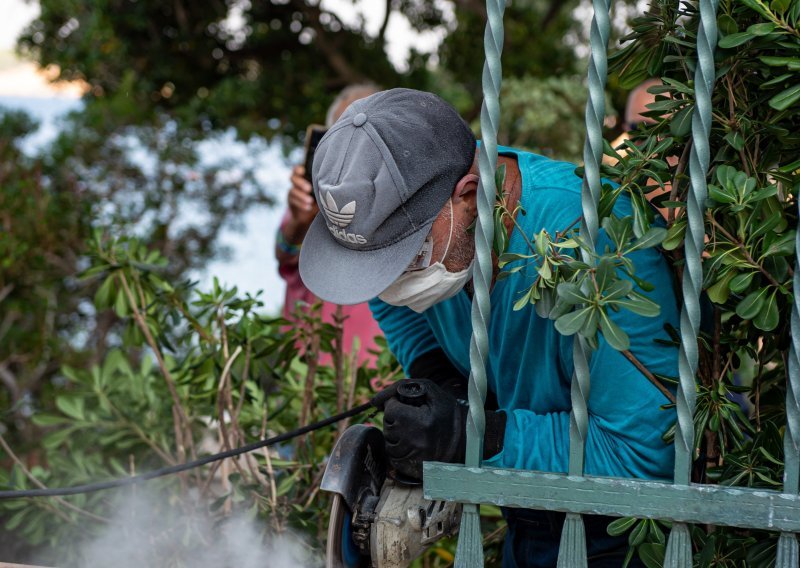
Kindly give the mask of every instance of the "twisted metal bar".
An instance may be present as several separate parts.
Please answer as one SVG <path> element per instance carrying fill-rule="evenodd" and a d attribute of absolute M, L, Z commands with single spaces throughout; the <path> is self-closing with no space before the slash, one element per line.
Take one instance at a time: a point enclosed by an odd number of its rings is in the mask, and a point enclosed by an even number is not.
<path fill-rule="evenodd" d="M 800 493 L 800 231 L 796 236 L 796 260 L 793 281 L 793 302 L 791 316 L 791 325 L 787 380 L 786 409 L 786 430 L 784 434 L 784 459 L 785 467 L 783 492 L 794 494 Z M 783 533 L 779 540 L 776 568 L 798 567 L 798 541 L 793 533 Z"/>
<path fill-rule="evenodd" d="M 472 334 L 470 346 L 470 371 L 468 395 L 470 410 L 467 423 L 466 465 L 480 466 L 485 425 L 484 404 L 486 393 L 486 363 L 488 359 L 488 327 L 490 315 L 490 288 L 493 270 L 492 259 L 492 245 L 494 233 L 493 212 L 496 199 L 495 182 L 495 173 L 498 155 L 497 142 L 500 109 L 499 102 L 501 79 L 501 56 L 504 38 L 503 24 L 504 0 L 488 0 L 487 5 L 488 19 L 484 37 L 486 56 L 482 79 L 484 97 L 481 113 L 481 141 L 478 158 L 480 180 L 477 195 L 478 216 L 475 237 L 476 258 L 473 273 L 474 294 L 472 304 Z"/>
<path fill-rule="evenodd" d="M 607 48 L 611 25 L 609 16 L 610 0 L 593 0 L 593 16 L 590 35 L 590 57 L 588 73 L 588 85 L 589 95 L 585 111 L 586 137 L 583 154 L 584 160 L 584 175 L 581 192 L 582 212 L 580 231 L 587 248 L 581 250 L 581 258 L 588 264 L 594 264 L 593 252 L 597 249 L 595 244 L 599 229 L 598 205 L 602 188 L 600 169 L 603 152 L 602 130 L 605 112 L 605 88 L 607 80 Z M 586 439 L 588 435 L 588 401 L 590 390 L 590 374 L 589 363 L 592 350 L 582 336 L 576 335 L 573 342 L 574 371 L 571 384 L 570 441 L 569 475 L 583 476 Z M 581 568 L 587 566 L 587 555 L 584 523 L 580 515 L 568 514 L 562 531 L 558 559 L 558 568 Z"/>
<path fill-rule="evenodd" d="M 709 138 L 712 120 L 711 97 L 715 78 L 714 51 L 717 39 L 716 10 L 718 0 L 700 0 L 700 23 L 697 40 L 698 63 L 695 74 L 695 108 L 692 118 L 692 145 L 689 164 L 691 183 L 687 206 L 688 227 L 685 243 L 685 266 L 682 283 L 684 303 L 681 313 L 681 346 L 679 358 L 680 386 L 677 397 L 677 415 L 675 483 L 688 484 L 694 446 L 694 434 L 693 415 L 696 398 L 696 383 L 695 379 L 698 363 L 698 347 L 697 340 L 700 324 L 700 295 L 703 280 L 702 255 L 704 244 L 704 203 L 707 197 L 707 183 L 706 179 L 710 158 Z"/>
<path fill-rule="evenodd" d="M 466 465 L 480 466 L 483 450 L 483 440 L 485 429 L 484 403 L 486 395 L 486 363 L 488 359 L 488 329 L 490 314 L 490 287 L 493 273 L 492 256 L 492 245 L 494 234 L 493 211 L 496 198 L 495 173 L 498 155 L 497 136 L 500 114 L 500 91 L 502 76 L 501 57 L 504 40 L 503 16 L 506 0 L 487 0 L 487 23 L 484 36 L 485 56 L 482 78 L 484 98 L 481 111 L 481 143 L 478 157 L 480 180 L 477 196 L 478 219 L 475 234 L 476 260 L 473 272 L 474 295 L 472 305 L 472 334 L 470 346 L 470 372 L 468 392 L 469 410 L 467 425 Z M 483 564 L 483 551 L 478 506 L 469 506 L 463 510 L 455 564 L 459 568 L 474 568 Z"/>
<path fill-rule="evenodd" d="M 588 88 L 589 94 L 585 114 L 587 136 L 584 147 L 583 155 L 585 168 L 581 196 L 583 214 L 581 219 L 580 232 L 586 244 L 586 249 L 581 251 L 582 259 L 588 264 L 593 264 L 593 254 L 599 229 L 598 205 L 602 187 L 600 172 L 603 150 L 602 130 L 605 112 L 605 89 L 607 78 L 607 46 L 611 28 L 609 14 L 610 0 L 593 0 L 594 11 L 590 36 L 590 57 L 588 75 Z M 588 416 L 587 403 L 590 389 L 589 364 L 591 349 L 580 335 L 576 335 L 573 345 L 574 372 L 571 387 L 570 443 L 569 475 L 583 475 L 584 450 L 588 429 Z"/>
<path fill-rule="evenodd" d="M 687 201 L 688 228 L 685 243 L 685 265 L 682 283 L 683 301 L 680 320 L 681 330 L 681 347 L 679 357 L 679 375 L 680 383 L 677 395 L 677 426 L 675 438 L 675 458 L 674 483 L 682 485 L 689 485 L 694 451 L 694 427 L 693 420 L 696 398 L 696 375 L 699 357 L 697 340 L 700 324 L 700 296 L 703 278 L 702 257 L 705 233 L 703 212 L 707 195 L 707 174 L 710 161 L 710 148 L 709 139 L 712 122 L 712 110 L 711 99 L 715 77 L 714 52 L 717 41 L 716 15 L 718 0 L 699 0 L 700 19 L 697 40 L 697 65 L 695 73 L 695 107 L 692 117 L 692 144 L 689 166 L 691 185 Z M 668 543 L 665 565 L 670 568 L 691 568 L 691 543 L 688 526 L 682 523 L 676 523 L 671 531 Z"/>

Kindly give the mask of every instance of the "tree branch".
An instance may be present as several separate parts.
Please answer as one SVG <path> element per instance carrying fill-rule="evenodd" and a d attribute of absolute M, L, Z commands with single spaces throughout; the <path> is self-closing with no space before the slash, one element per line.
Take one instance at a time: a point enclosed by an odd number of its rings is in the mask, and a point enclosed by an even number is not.
<path fill-rule="evenodd" d="M 189 421 L 182 406 L 174 381 L 158 346 L 142 314 L 137 307 L 137 302 L 123 273 L 118 271 L 118 276 L 131 307 L 135 321 L 142 332 L 147 342 L 154 354 L 165 381 L 172 400 L 175 411 L 179 419 L 175 425 L 176 431 L 176 442 L 178 446 L 179 458 L 181 462 L 185 460 L 186 450 L 180 430 L 184 430 L 191 436 Z"/>
<path fill-rule="evenodd" d="M 308 6 L 304 0 L 292 0 L 291 3 L 295 9 L 306 15 L 310 26 L 315 31 L 315 40 L 320 52 L 327 62 L 330 67 L 337 73 L 345 84 L 351 84 L 360 82 L 364 80 L 363 76 L 353 69 L 350 65 L 347 59 L 338 48 L 336 42 L 332 41 L 324 27 L 321 23 L 320 18 L 322 11 L 318 6 Z"/>
<path fill-rule="evenodd" d="M 12 450 L 6 441 L 2 434 L 0 434 L 0 445 L 13 461 L 30 481 L 40 489 L 47 489 L 46 485 L 33 475 L 21 460 Z M 54 496 L 52 499 L 64 507 L 72 511 L 97 521 L 105 523 L 110 523 L 109 519 L 95 514 L 80 508 L 66 501 L 62 497 Z M 73 521 L 56 509 L 56 513 L 69 523 Z"/>
<path fill-rule="evenodd" d="M 385 0 L 385 12 L 384 19 L 380 28 L 378 35 L 378 39 L 383 46 L 385 43 L 385 34 L 388 24 L 389 19 L 392 11 L 392 0 Z"/>
<path fill-rule="evenodd" d="M 754 260 L 743 243 L 742 243 L 732 235 L 720 224 L 714 218 L 711 212 L 709 210 L 707 217 L 714 227 L 718 230 L 734 245 L 742 252 L 746 259 L 752 266 L 752 268 L 757 268 L 765 277 L 770 283 L 780 289 L 784 289 L 782 285 L 776 281 L 774 277 L 759 263 Z"/>
<path fill-rule="evenodd" d="M 620 352 L 667 398 L 674 404 L 676 403 L 676 398 L 633 354 L 630 350 L 624 350 Z"/>
<path fill-rule="evenodd" d="M 558 15 L 562 8 L 564 4 L 563 0 L 551 0 L 550 4 L 547 11 L 544 16 L 541 22 L 541 27 L 542 31 L 546 31 L 547 29 L 553 22 Z"/>

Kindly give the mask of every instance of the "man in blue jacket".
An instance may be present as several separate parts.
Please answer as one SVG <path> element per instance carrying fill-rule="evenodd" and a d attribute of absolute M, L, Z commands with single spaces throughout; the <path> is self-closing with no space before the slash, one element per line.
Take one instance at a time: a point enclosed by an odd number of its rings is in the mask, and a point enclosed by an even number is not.
<path fill-rule="evenodd" d="M 429 379 L 427 403 L 422 408 L 393 399 L 385 406 L 384 431 L 391 465 L 400 473 L 419 478 L 423 461 L 463 462 L 465 409 L 462 403 L 469 366 L 471 275 L 475 249 L 470 227 L 477 216 L 476 195 L 478 180 L 475 137 L 453 108 L 433 94 L 405 89 L 383 91 L 354 103 L 319 143 L 313 167 L 313 186 L 321 211 L 310 228 L 300 255 L 300 273 L 307 286 L 322 299 L 347 305 L 371 299 L 371 308 L 391 348 L 409 377 Z M 532 308 L 515 311 L 511 308 L 536 277 L 535 266 L 493 283 L 487 371 L 492 408 L 488 411 L 484 463 L 490 466 L 566 473 L 569 453 L 570 382 L 573 371 L 572 338 L 558 334 L 552 321 L 538 316 Z M 661 437 L 675 419 L 674 410 L 661 408 L 668 400 L 621 354 L 601 339 L 591 361 L 591 388 L 585 472 L 591 475 L 660 479 L 671 478 L 674 450 Z M 506 165 L 505 190 L 512 210 L 518 201 L 527 213 L 515 220 L 529 237 L 545 228 L 551 235 L 575 225 L 581 215 L 580 180 L 574 172 L 576 166 L 508 148 L 500 148 L 500 162 Z M 658 251 L 649 248 L 631 254 L 638 277 L 656 286 L 647 296 L 662 307 L 659 317 L 642 317 L 623 309 L 610 317 L 630 335 L 632 353 L 654 374 L 677 376 L 677 351 L 666 340 L 665 324 L 679 325 L 670 269 Z M 504 566 L 555 566 L 563 514 L 508 509 L 504 512 L 509 525 L 504 552 Z M 590 566 L 621 566 L 627 546 L 625 538 L 610 538 L 605 531 L 609 518 L 586 517 Z M 518 230 L 512 231 L 507 252 L 527 253 L 527 243 Z M 623 195 L 614 208 L 619 217 L 632 214 L 629 200 Z M 598 250 L 612 245 L 601 232 Z"/>

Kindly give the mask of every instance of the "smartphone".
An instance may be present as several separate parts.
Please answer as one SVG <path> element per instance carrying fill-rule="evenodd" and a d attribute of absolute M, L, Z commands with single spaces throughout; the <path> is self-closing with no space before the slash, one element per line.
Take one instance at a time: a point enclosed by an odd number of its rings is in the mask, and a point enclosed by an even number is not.
<path fill-rule="evenodd" d="M 312 124 L 307 127 L 305 142 L 305 160 L 304 164 L 305 168 L 305 177 L 310 183 L 312 178 L 311 173 L 313 163 L 313 159 L 316 148 L 322 138 L 328 129 L 323 126 L 315 124 Z"/>

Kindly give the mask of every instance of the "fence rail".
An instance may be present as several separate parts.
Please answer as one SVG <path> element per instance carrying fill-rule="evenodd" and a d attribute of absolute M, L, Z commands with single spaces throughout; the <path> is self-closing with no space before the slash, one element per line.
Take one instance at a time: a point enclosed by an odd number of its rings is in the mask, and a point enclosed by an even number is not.
<path fill-rule="evenodd" d="M 800 496 L 773 491 L 699 484 L 683 485 L 662 482 L 604 477 L 576 476 L 493 468 L 473 468 L 443 463 L 426 463 L 424 467 L 425 497 L 429 499 L 477 503 L 490 503 L 502 506 L 574 513 L 670 520 L 676 522 L 733 526 L 743 528 L 792 532 L 800 532 Z"/>

